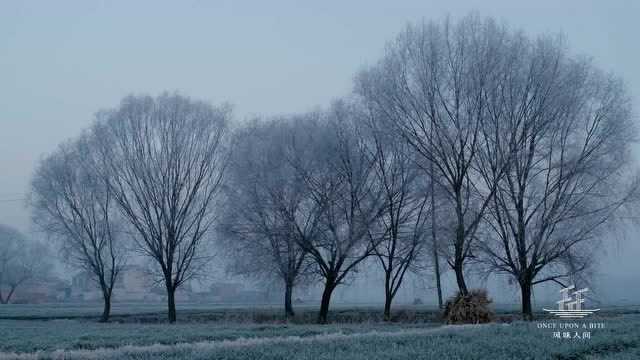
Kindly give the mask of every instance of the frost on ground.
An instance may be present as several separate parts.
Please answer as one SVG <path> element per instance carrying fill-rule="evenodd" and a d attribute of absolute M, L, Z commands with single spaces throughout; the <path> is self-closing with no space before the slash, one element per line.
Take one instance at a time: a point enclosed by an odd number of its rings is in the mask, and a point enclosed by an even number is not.
<path fill-rule="evenodd" d="M 45 322 L 31 321 L 18 322 L 0 321 L 0 335 L 9 341 L 1 344 L 0 359 L 161 359 L 168 360 L 191 359 L 227 359 L 242 360 L 265 359 L 323 360 L 338 359 L 352 360 L 463 359 L 489 359 L 493 360 L 532 359 L 630 360 L 640 358 L 640 314 L 614 314 L 608 317 L 593 318 L 589 321 L 605 322 L 607 328 L 593 330 L 589 340 L 559 339 L 553 338 L 553 330 L 538 328 L 535 322 L 514 322 L 510 324 L 499 324 L 428 327 L 407 324 L 371 323 L 352 324 L 264 326 L 248 325 L 226 326 L 210 324 L 157 324 L 150 326 L 139 324 L 92 324 L 71 321 L 64 323 L 52 321 Z M 81 340 L 83 325 L 93 330 L 86 338 Z M 17 336 L 4 326 L 13 326 Z M 41 322 L 37 332 L 30 328 Z M 42 330 L 48 330 L 51 334 L 44 334 Z M 34 342 L 42 347 L 33 347 Z"/>
<path fill-rule="evenodd" d="M 428 329 L 414 329 L 390 332 L 380 332 L 375 330 L 370 332 L 362 333 L 347 334 L 340 332 L 322 334 L 304 337 L 300 336 L 292 336 L 261 338 L 240 338 L 232 340 L 210 341 L 205 341 L 190 343 L 180 343 L 171 345 L 155 344 L 143 346 L 133 345 L 127 345 L 114 348 L 100 348 L 92 350 L 71 350 L 39 351 L 31 353 L 20 353 L 0 352 L 0 360 L 29 360 L 52 359 L 114 359 L 134 357 L 139 354 L 152 355 L 157 355 L 180 352 L 206 353 L 223 348 L 233 348 L 278 345 L 289 345 L 293 346 L 311 343 L 320 344 L 324 342 L 357 340 L 367 338 L 388 338 L 421 335 L 445 331 L 460 331 L 487 325 L 461 325 L 457 326 L 445 326 Z"/>

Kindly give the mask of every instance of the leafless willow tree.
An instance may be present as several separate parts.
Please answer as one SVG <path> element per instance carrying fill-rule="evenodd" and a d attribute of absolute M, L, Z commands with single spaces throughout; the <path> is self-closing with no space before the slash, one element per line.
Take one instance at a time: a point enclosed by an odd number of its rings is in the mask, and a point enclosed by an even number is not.
<path fill-rule="evenodd" d="M 228 106 L 216 107 L 178 95 L 165 94 L 155 98 L 144 96 L 127 96 L 116 109 L 99 113 L 97 122 L 93 129 L 94 135 L 98 139 L 102 171 L 108 176 L 110 189 L 121 212 L 135 230 L 135 238 L 142 252 L 157 263 L 161 280 L 166 285 L 169 322 L 176 322 L 175 290 L 199 273 L 210 257 L 207 240 L 211 238 L 216 212 L 214 203 L 219 192 L 229 156 L 228 137 L 230 110 Z"/>
<path fill-rule="evenodd" d="M 102 292 L 104 305 L 101 321 L 106 322 L 110 317 L 112 295 L 115 284 L 125 264 L 127 247 L 122 231 L 122 220 L 118 216 L 113 197 L 107 185 L 108 179 L 98 172 L 95 167 L 96 153 L 95 144 L 87 133 L 79 139 L 62 144 L 55 152 L 41 161 L 32 179 L 31 204 L 34 222 L 48 235 L 60 241 L 64 257 L 69 262 L 90 274 Z"/>
<path fill-rule="evenodd" d="M 564 43 L 556 38 L 546 36 L 532 40 L 515 33 L 502 55 L 506 60 L 495 102 L 490 105 L 491 121 L 509 124 L 509 137 L 516 140 L 511 166 L 499 183 L 498 190 L 486 215 L 489 230 L 488 241 L 483 242 L 484 260 L 491 270 L 512 275 L 520 286 L 522 298 L 522 313 L 525 318 L 532 319 L 531 294 L 534 285 L 549 281 L 567 285 L 565 281 L 576 277 L 592 266 L 605 225 L 613 223 L 624 206 L 630 204 L 637 194 L 637 179 L 630 169 L 630 149 L 636 133 L 631 117 L 630 99 L 621 81 L 596 69 L 589 61 L 569 56 Z"/>
<path fill-rule="evenodd" d="M 16 291 L 22 286 L 34 280 L 43 280 L 50 270 L 51 264 L 47 248 L 42 244 L 36 241 L 30 240 L 19 231 L 11 227 L 0 224 L 0 304 L 6 304 L 10 302 Z"/>
<path fill-rule="evenodd" d="M 306 253 L 299 244 L 307 239 L 317 236 L 321 213 L 306 190 L 304 179 L 298 175 L 292 163 L 305 154 L 292 151 L 290 146 L 292 138 L 300 135 L 294 119 L 284 118 L 251 123 L 239 131 L 231 164 L 229 168 L 228 184 L 225 188 L 226 199 L 225 214 L 222 223 L 221 232 L 224 244 L 231 249 L 230 260 L 233 272 L 263 279 L 276 277 L 284 282 L 284 293 L 285 316 L 289 317 L 294 315 L 292 300 L 294 287 L 309 277 L 308 271 L 310 263 Z"/>
<path fill-rule="evenodd" d="M 402 284 L 407 271 L 415 270 L 417 262 L 426 254 L 422 253 L 427 249 L 427 236 L 431 233 L 429 221 L 432 209 L 431 205 L 430 186 L 424 182 L 413 149 L 404 139 L 393 132 L 389 132 L 387 121 L 378 112 L 363 107 L 361 125 L 365 133 L 365 142 L 375 164 L 374 169 L 377 185 L 381 189 L 384 199 L 382 214 L 369 231 L 372 240 L 378 245 L 374 247 L 374 253 L 383 268 L 385 295 L 384 320 L 390 320 L 392 302 Z"/>
<path fill-rule="evenodd" d="M 300 246 L 307 252 L 313 261 L 318 274 L 324 280 L 324 286 L 318 319 L 319 323 L 326 323 L 332 294 L 336 287 L 344 282 L 363 260 L 373 254 L 376 244 L 369 240 L 369 230 L 379 217 L 382 210 L 382 193 L 377 185 L 375 173 L 375 163 L 366 149 L 361 136 L 357 131 L 356 117 L 350 106 L 341 102 L 335 104 L 329 111 L 308 115 L 304 125 L 308 129 L 293 139 L 292 149 L 296 152 L 311 154 L 294 163 L 298 173 L 304 180 L 306 190 L 311 196 L 314 208 L 322 210 L 319 225 L 321 230 L 317 236 L 299 238 Z"/>
<path fill-rule="evenodd" d="M 487 123 L 488 106 L 497 85 L 496 75 L 501 68 L 500 51 L 506 41 L 505 30 L 490 20 L 483 20 L 470 15 L 456 23 L 446 20 L 440 23 L 434 22 L 408 26 L 387 49 L 386 54 L 378 64 L 361 72 L 357 79 L 356 92 L 385 116 L 423 159 L 425 164 L 433 164 L 432 179 L 439 181 L 438 186 L 447 196 L 455 223 L 452 238 L 441 242 L 443 252 L 448 255 L 447 261 L 455 273 L 460 293 L 468 292 L 464 274 L 464 264 L 475 255 L 476 231 L 495 192 L 498 181 L 508 164 L 510 140 L 501 137 L 503 124 Z"/>

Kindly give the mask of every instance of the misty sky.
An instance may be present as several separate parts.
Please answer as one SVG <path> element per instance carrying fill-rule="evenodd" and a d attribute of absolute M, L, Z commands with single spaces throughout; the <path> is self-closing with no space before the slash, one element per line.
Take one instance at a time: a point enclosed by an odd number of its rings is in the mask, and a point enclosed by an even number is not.
<path fill-rule="evenodd" d="M 624 78 L 634 99 L 637 115 L 640 107 L 640 1 L 633 1 L 427 1 L 323 1 L 307 2 L 283 1 L 184 1 L 180 2 L 160 1 L 0 1 L 0 222 L 29 232 L 29 213 L 21 199 L 26 196 L 31 174 L 39 158 L 88 126 L 95 111 L 116 105 L 123 96 L 132 93 L 147 93 L 155 95 L 164 90 L 177 90 L 186 95 L 216 103 L 226 101 L 235 105 L 236 118 L 242 119 L 255 114 L 277 114 L 310 110 L 350 91 L 354 74 L 361 66 L 375 62 L 381 55 L 385 43 L 393 38 L 407 22 L 441 18 L 448 14 L 456 19 L 475 10 L 481 15 L 493 16 L 533 35 L 543 32 L 564 32 L 573 52 L 592 56 L 599 66 Z M 607 262 L 616 264 L 616 272 L 637 274 L 640 247 L 633 233 L 629 243 L 621 245 L 626 251 L 613 250 Z"/>

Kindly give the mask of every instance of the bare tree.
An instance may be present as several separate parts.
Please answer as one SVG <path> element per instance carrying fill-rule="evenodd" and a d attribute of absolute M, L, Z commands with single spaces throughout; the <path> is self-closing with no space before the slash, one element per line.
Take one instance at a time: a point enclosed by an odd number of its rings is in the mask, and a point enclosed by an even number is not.
<path fill-rule="evenodd" d="M 300 246 L 307 252 L 313 261 L 318 274 L 324 280 L 324 287 L 318 319 L 318 323 L 326 323 L 332 294 L 336 287 L 344 282 L 347 276 L 351 274 L 364 259 L 373 254 L 376 244 L 369 240 L 369 231 L 382 211 L 382 193 L 378 187 L 375 175 L 375 164 L 364 144 L 355 124 L 356 118 L 352 109 L 344 103 L 336 103 L 327 113 L 311 114 L 306 122 L 307 130 L 304 134 L 293 139 L 292 147 L 297 152 L 314 154 L 295 163 L 298 174 L 303 177 L 307 191 L 311 194 L 314 208 L 321 209 L 320 227 L 321 231 L 318 236 L 308 237 L 299 236 Z"/>
<path fill-rule="evenodd" d="M 569 57 L 562 41 L 547 36 L 532 40 L 518 35 L 505 55 L 507 70 L 501 78 L 500 95 L 491 107 L 491 121 L 509 124 L 510 133 L 504 136 L 516 139 L 512 165 L 501 180 L 498 190 L 486 215 L 490 241 L 483 242 L 484 260 L 491 270 L 512 275 L 520 286 L 522 298 L 522 313 L 525 318 L 532 319 L 531 295 L 533 286 L 548 281 L 554 281 L 564 285 L 563 280 L 574 278 L 590 267 L 605 226 L 616 220 L 616 215 L 636 196 L 637 180 L 630 171 L 630 149 L 635 136 L 629 97 L 620 80 L 595 69 L 589 61 Z"/>
<path fill-rule="evenodd" d="M 123 215 L 135 230 L 137 242 L 141 251 L 157 263 L 161 280 L 166 285 L 169 322 L 176 322 L 175 290 L 202 271 L 209 257 L 207 242 L 210 238 L 215 218 L 215 199 L 220 189 L 228 158 L 229 150 L 227 142 L 230 111 L 228 106 L 216 107 L 178 95 L 165 94 L 155 98 L 144 96 L 127 96 L 116 109 L 99 113 L 98 121 L 93 130 L 96 138 L 100 140 L 101 168 L 109 177 L 109 187 Z"/>
<path fill-rule="evenodd" d="M 510 153 L 508 139 L 500 138 L 501 128 L 486 123 L 488 105 L 496 85 L 495 77 L 500 67 L 500 51 L 506 41 L 505 30 L 490 20 L 484 21 L 475 16 L 469 16 L 456 23 L 448 21 L 408 26 L 388 48 L 386 56 L 375 66 L 358 75 L 356 92 L 389 118 L 394 126 L 423 158 L 425 164 L 433 164 L 432 179 L 439 181 L 438 186 L 447 195 L 456 221 L 453 237 L 446 242 L 439 242 L 448 257 L 447 261 L 455 273 L 460 293 L 468 291 L 464 275 L 465 262 L 474 256 L 475 235 L 484 213 L 497 187 L 497 182 L 508 163 Z"/>
<path fill-rule="evenodd" d="M 320 214 L 310 200 L 310 194 L 306 192 L 303 179 L 296 175 L 291 159 L 300 155 L 289 151 L 289 138 L 296 135 L 292 119 L 274 119 L 261 122 L 254 122 L 240 130 L 229 172 L 229 182 L 225 189 L 227 199 L 226 212 L 223 222 L 222 233 L 228 248 L 232 250 L 230 259 L 233 272 L 259 278 L 274 277 L 282 280 L 284 284 L 284 301 L 285 315 L 289 317 L 294 315 L 292 300 L 294 287 L 303 279 L 307 279 L 309 264 L 306 252 L 299 245 L 300 239 L 316 236 Z"/>
<path fill-rule="evenodd" d="M 383 212 L 369 232 L 376 245 L 374 252 L 384 271 L 385 304 L 384 309 L 384 320 L 391 320 L 391 304 L 402 284 L 406 272 L 414 267 L 425 248 L 428 229 L 428 220 L 434 208 L 430 206 L 430 187 L 421 180 L 419 167 L 416 162 L 415 153 L 406 141 L 392 132 L 388 132 L 388 123 L 373 109 L 363 110 L 363 129 L 366 129 L 366 141 L 375 163 L 375 176 L 384 197 Z"/>
<path fill-rule="evenodd" d="M 0 224 L 0 304 L 6 304 L 10 302 L 17 289 L 21 286 L 38 279 L 43 279 L 50 269 L 50 263 L 46 247 L 42 244 L 35 241 L 28 240 L 22 233 L 15 229 L 5 225 Z"/>
<path fill-rule="evenodd" d="M 80 139 L 63 144 L 52 154 L 41 161 L 34 175 L 32 182 L 31 203 L 34 221 L 44 232 L 60 241 L 65 260 L 90 274 L 102 292 L 104 304 L 101 322 L 109 321 L 113 289 L 125 263 L 126 248 L 122 232 L 122 221 L 118 218 L 112 194 L 107 185 L 108 180 L 95 169 L 95 160 L 96 150 L 89 135 L 85 134 Z"/>

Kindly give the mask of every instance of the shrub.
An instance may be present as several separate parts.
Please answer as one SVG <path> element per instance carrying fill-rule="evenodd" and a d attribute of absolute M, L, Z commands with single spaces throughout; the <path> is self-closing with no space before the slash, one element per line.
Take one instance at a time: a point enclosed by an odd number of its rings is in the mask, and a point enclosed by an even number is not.
<path fill-rule="evenodd" d="M 454 296 L 448 299 L 445 305 L 444 317 L 446 324 L 474 324 L 491 322 L 494 315 L 490 307 L 492 300 L 489 298 L 485 289 L 472 289 L 467 295 L 463 295 L 459 292 Z"/>

